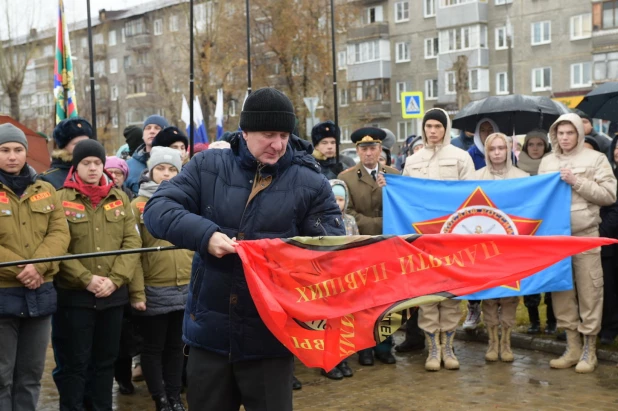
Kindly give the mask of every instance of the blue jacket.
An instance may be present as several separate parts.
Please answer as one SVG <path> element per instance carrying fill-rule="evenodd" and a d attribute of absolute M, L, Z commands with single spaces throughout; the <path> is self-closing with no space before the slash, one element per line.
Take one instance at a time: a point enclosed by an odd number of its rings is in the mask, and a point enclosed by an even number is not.
<path fill-rule="evenodd" d="M 476 145 L 472 145 L 468 150 L 468 152 L 472 158 L 475 168 L 475 170 L 478 170 L 486 166 L 486 163 L 485 156 Z"/>
<path fill-rule="evenodd" d="M 136 150 L 131 158 L 127 160 L 127 164 L 129 168 L 129 173 L 124 185 L 126 187 L 132 191 L 136 196 L 138 193 L 140 185 L 139 181 L 142 173 L 147 167 L 147 162 L 149 158 L 149 154 L 145 150 L 146 146 L 142 143 Z"/>
<path fill-rule="evenodd" d="M 241 134 L 237 133 L 231 140 L 232 149 L 208 150 L 198 154 L 184 167 L 179 175 L 168 182 L 164 181 L 145 207 L 144 222 L 149 232 L 154 236 L 195 252 L 183 327 L 183 340 L 189 345 L 228 356 L 231 362 L 289 355 L 289 351 L 272 335 L 260 318 L 247 286 L 240 258 L 234 253 L 218 259 L 207 252 L 209 240 L 216 231 L 241 240 L 302 236 L 345 235 L 345 228 L 329 182 L 320 172 L 320 168 L 311 154 L 311 145 L 295 136 L 290 137 L 285 155 L 274 165 L 258 167 L 258 163 L 249 151 Z M 268 178 L 272 181 L 248 202 L 256 177 Z"/>

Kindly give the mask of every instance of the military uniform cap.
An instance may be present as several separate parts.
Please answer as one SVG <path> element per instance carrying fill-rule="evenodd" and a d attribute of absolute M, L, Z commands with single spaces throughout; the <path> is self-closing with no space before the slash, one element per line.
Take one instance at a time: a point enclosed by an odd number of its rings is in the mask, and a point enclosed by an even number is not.
<path fill-rule="evenodd" d="M 382 142 L 386 137 L 386 132 L 380 128 L 370 127 L 366 127 L 357 130 L 352 133 L 351 137 L 351 141 L 357 146 L 370 146 L 378 144 L 382 144 Z"/>

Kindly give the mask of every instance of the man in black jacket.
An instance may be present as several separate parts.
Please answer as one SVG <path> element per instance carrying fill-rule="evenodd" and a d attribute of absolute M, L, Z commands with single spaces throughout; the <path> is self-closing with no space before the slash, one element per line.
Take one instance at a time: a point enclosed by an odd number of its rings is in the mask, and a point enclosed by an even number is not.
<path fill-rule="evenodd" d="M 344 170 L 345 168 L 341 162 L 337 162 L 336 155 L 336 151 L 340 141 L 340 129 L 336 124 L 329 120 L 314 126 L 311 133 L 312 140 L 314 147 L 313 156 L 320 165 L 322 174 L 329 180 L 337 178 L 338 174 Z"/>

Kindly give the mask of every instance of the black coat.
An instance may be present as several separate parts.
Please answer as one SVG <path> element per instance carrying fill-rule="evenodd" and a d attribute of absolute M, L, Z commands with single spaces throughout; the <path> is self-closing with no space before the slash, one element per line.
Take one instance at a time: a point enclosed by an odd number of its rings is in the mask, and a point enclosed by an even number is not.
<path fill-rule="evenodd" d="M 183 340 L 189 345 L 227 356 L 231 362 L 289 355 L 289 351 L 275 338 L 262 321 L 250 294 L 240 259 L 235 253 L 218 259 L 207 252 L 210 237 L 217 231 L 240 240 L 247 240 L 301 236 L 345 235 L 345 228 L 329 182 L 320 173 L 320 167 L 310 154 L 311 146 L 293 135 L 290 139 L 285 155 L 274 165 L 258 169 L 258 163 L 249 151 L 241 134 L 237 133 L 231 140 L 231 150 L 208 150 L 198 154 L 184 167 L 179 175 L 168 182 L 164 181 L 145 207 L 144 222 L 149 232 L 154 236 L 195 252 L 183 327 Z M 248 202 L 258 172 L 262 178 L 272 177 L 271 183 Z"/>
<path fill-rule="evenodd" d="M 47 182 L 53 185 L 56 190 L 62 189 L 65 181 L 69 173 L 72 164 L 57 158 L 53 158 L 50 167 L 50 169 L 43 173 L 38 176 L 39 179 Z"/>

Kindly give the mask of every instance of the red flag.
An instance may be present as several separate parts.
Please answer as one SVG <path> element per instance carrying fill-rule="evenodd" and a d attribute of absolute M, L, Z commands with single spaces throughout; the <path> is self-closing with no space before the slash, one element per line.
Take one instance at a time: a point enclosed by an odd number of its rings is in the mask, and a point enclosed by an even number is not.
<path fill-rule="evenodd" d="M 507 236 L 493 235 L 444 235 L 389 237 L 372 237 L 368 236 L 278 239 L 240 242 L 237 251 L 242 260 L 249 289 L 262 319 L 273 334 L 307 366 L 330 370 L 342 360 L 357 351 L 374 346 L 398 329 L 402 322 L 401 311 L 420 304 L 468 294 L 523 279 L 567 257 L 593 248 L 618 242 L 608 238 Z"/>

